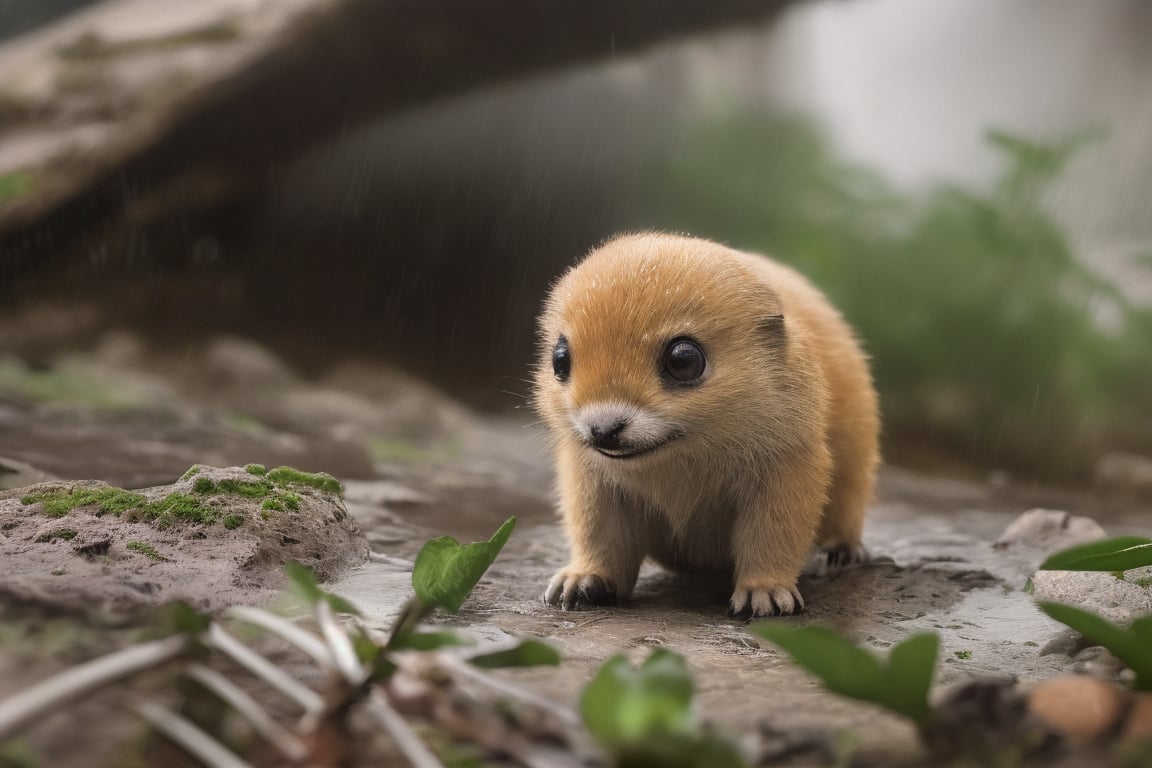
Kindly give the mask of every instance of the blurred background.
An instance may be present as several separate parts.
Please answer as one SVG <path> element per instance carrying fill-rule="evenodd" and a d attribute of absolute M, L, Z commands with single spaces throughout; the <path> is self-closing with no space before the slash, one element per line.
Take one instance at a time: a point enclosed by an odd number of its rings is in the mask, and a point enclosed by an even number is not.
<path fill-rule="evenodd" d="M 350 365 L 387 365 L 474 409 L 531 423 L 522 407 L 533 353 L 534 316 L 551 280 L 601 240 L 621 230 L 656 228 L 689 233 L 772 255 L 812 276 L 854 323 L 873 359 L 885 416 L 886 452 L 891 462 L 982 477 L 993 471 L 1074 486 L 1118 472 L 1152 487 L 1152 287 L 1152 7 L 1141 0 L 892 0 L 592 3 L 581 10 L 506 0 L 468 11 L 448 2 L 177 2 L 0 0 L 0 399 L 8 405 L 4 454 L 51 464 L 48 447 L 31 456 L 21 415 L 72 399 L 114 415 L 126 403 L 104 397 L 118 367 L 167 361 L 169 376 L 211 383 L 222 337 L 248 362 L 273 358 L 307 381 L 327 380 Z M 399 451 L 395 436 L 375 435 L 375 454 Z M 233 426 L 258 417 L 254 406 L 232 414 Z M 136 393 L 127 405 L 162 402 Z"/>

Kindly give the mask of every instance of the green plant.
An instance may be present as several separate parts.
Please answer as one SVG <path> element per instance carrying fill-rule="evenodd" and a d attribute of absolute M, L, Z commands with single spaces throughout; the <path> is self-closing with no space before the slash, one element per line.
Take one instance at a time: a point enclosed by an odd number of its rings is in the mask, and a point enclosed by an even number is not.
<path fill-rule="evenodd" d="M 154 561 L 165 561 L 168 559 L 159 554 L 152 546 L 146 543 L 137 541 L 131 541 L 126 544 L 127 549 L 138 553 Z"/>
<path fill-rule="evenodd" d="M 1144 537 L 1126 536 L 1097 541 L 1065 549 L 1050 556 L 1041 564 L 1039 570 L 1100 571 L 1121 573 L 1125 571 L 1152 565 L 1152 540 Z"/>
<path fill-rule="evenodd" d="M 974 461 L 1054 476 L 1086 475 L 1102 445 L 1147 445 L 1152 438 L 1152 423 L 1144 417 L 1152 405 L 1152 355 L 1152 311 L 1130 304 L 1079 259 L 1067 234 L 1045 209 L 1044 198 L 1071 158 L 1096 137 L 1084 134 L 1045 144 L 994 130 L 987 133 L 988 147 L 1001 158 L 1001 174 L 989 184 L 973 188 L 941 183 L 906 193 L 874 171 L 841 159 L 818 125 L 806 119 L 765 114 L 733 114 L 688 128 L 672 157 L 658 162 L 635 197 L 644 207 L 627 216 L 624 225 L 687 231 L 772 255 L 812 277 L 856 327 L 872 357 L 889 440 L 898 453 L 922 461 L 926 442 L 936 451 L 962 454 Z M 1106 329 L 1096 320 L 1104 311 L 1115 318 L 1115 327 Z"/>
<path fill-rule="evenodd" d="M 643 766 L 723 767 L 745 765 L 743 757 L 731 743 L 702 730 L 696 720 L 692 705 L 694 686 L 692 677 L 682 657 L 663 649 L 655 649 L 639 667 L 633 667 L 622 654 L 609 659 L 600 669 L 582 695 L 580 706 L 584 722 L 590 733 L 615 758 L 615 764 L 624 768 Z"/>
<path fill-rule="evenodd" d="M 250 479 L 228 478 L 214 480 L 202 474 L 204 468 L 195 464 L 181 476 L 180 481 L 191 480 L 192 494 L 173 491 L 160 499 L 152 501 L 140 493 L 106 485 L 74 488 L 61 487 L 44 489 L 27 494 L 20 499 L 24 505 L 40 504 L 40 512 L 49 517 L 62 517 L 78 507 L 95 507 L 97 515 L 112 514 L 150 522 L 161 529 L 180 523 L 211 525 L 219 521 L 229 530 L 242 526 L 246 518 L 236 513 L 227 513 L 209 501 L 209 497 L 227 495 L 262 501 L 262 511 L 299 511 L 301 503 L 300 488 L 312 488 L 327 493 L 340 494 L 341 484 L 333 477 L 324 473 L 309 473 L 283 466 L 265 473 L 260 465 L 249 464 L 245 469 Z"/>
<path fill-rule="evenodd" d="M 1071 606 L 1049 602 L 1040 602 L 1039 607 L 1052 618 L 1077 631 L 1089 640 L 1106 648 L 1125 663 L 1136 674 L 1132 686 L 1139 690 L 1152 691 L 1152 614 L 1136 619 L 1126 630 L 1094 614 Z"/>
<path fill-rule="evenodd" d="M 467 643 L 451 632 L 418 632 L 414 616 L 424 617 L 437 608 L 458 610 L 506 541 L 515 523 L 511 517 L 489 541 L 463 546 L 447 537 L 427 543 L 413 570 L 413 582 L 419 593 L 399 616 L 387 642 L 379 643 L 359 620 L 355 605 L 320 588 L 310 571 L 292 562 L 285 567 L 291 590 L 309 607 L 316 631 L 260 609 L 238 606 L 225 611 L 225 619 L 258 628 L 303 652 L 328 674 L 322 692 L 312 689 L 233 636 L 223 624 L 180 603 L 169 606 L 168 623 L 173 636 L 129 647 L 73 668 L 0 702 L 0 744 L 17 734 L 24 725 L 115 682 L 179 661 L 183 676 L 213 698 L 209 711 L 221 713 L 220 702 L 248 721 L 253 731 L 289 765 L 342 765 L 348 745 L 348 720 L 354 710 L 387 731 L 414 766 L 441 766 L 438 760 L 392 704 L 408 707 L 415 716 L 443 713 L 442 727 L 472 739 L 490 738 L 487 747 L 513 755 L 532 749 L 501 734 L 498 719 L 483 723 L 485 730 L 468 720 L 467 702 L 476 700 L 477 692 L 446 706 L 442 684 L 427 685 L 429 666 L 397 651 L 425 650 L 441 664 L 435 680 L 456 675 L 506 696 L 518 696 L 532 706 L 544 706 L 538 699 L 508 683 L 488 678 L 483 670 L 499 667 L 558 664 L 560 656 L 551 646 L 534 639 L 523 640 L 505 648 L 457 657 L 438 654 L 437 649 Z M 135 712 L 159 732 L 207 765 L 248 766 L 206 726 L 151 699 L 134 705 Z M 303 713 L 295 723 L 284 724 L 238 684 L 210 666 L 215 655 L 225 657 L 284 696 Z M 150 546 L 135 542 L 128 547 L 149 556 Z M 351 627 L 338 624 L 335 613 L 349 614 Z M 405 678 L 398 695 L 392 681 Z M 541 765 L 538 755 L 520 761 Z"/>
<path fill-rule="evenodd" d="M 417 597 L 429 608 L 441 607 L 451 613 L 456 613 L 472 589 L 494 560 L 510 536 L 515 523 L 515 518 L 508 518 L 488 541 L 462 545 L 455 539 L 449 536 L 440 537 L 427 542 L 418 554 L 413 573 L 413 584 Z"/>
<path fill-rule="evenodd" d="M 788 653 L 795 662 L 820 678 L 829 690 L 848 697 L 875 704 L 908 718 L 922 727 L 929 723 L 931 716 L 928 694 L 932 683 L 940 639 L 934 634 L 914 635 L 893 646 L 885 663 L 866 650 L 860 648 L 830 629 L 816 625 L 799 628 L 771 622 L 763 622 L 751 626 L 751 630 Z"/>

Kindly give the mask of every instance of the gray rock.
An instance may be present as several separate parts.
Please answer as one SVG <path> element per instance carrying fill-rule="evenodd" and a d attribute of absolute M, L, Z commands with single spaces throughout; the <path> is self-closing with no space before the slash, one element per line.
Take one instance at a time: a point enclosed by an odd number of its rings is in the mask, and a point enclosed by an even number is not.
<path fill-rule="evenodd" d="M 1053 571 L 1040 571 L 1032 576 L 1033 594 L 1038 601 L 1050 601 L 1075 606 L 1098 614 L 1114 622 L 1125 624 L 1142 615 L 1152 613 L 1152 590 L 1105 572 Z"/>
<path fill-rule="evenodd" d="M 56 481 L 0 492 L 0 562 L 4 562 L 3 592 L 12 599 L 32 598 L 50 605 L 86 609 L 125 609 L 182 598 L 200 608 L 213 610 L 235 604 L 258 604 L 268 599 L 283 584 L 282 565 L 291 559 L 310 567 L 320 579 L 331 579 L 368 559 L 368 544 L 338 496 L 302 484 L 276 485 L 268 495 L 259 495 L 261 479 L 237 467 L 223 469 L 204 467 L 172 484 L 132 492 L 120 491 L 120 503 L 106 510 L 96 501 L 66 509 L 47 510 L 43 494 L 108 493 L 115 489 L 97 481 Z M 161 503 L 190 502 L 196 504 L 200 521 L 189 519 L 193 514 L 163 514 Z M 220 489 L 221 482 L 235 490 L 237 483 L 246 485 L 238 491 Z"/>
<path fill-rule="evenodd" d="M 1037 508 L 1025 512 L 1012 522 L 992 546 L 998 549 L 1006 549 L 1016 547 L 1025 547 L 1047 552 L 1054 552 L 1071 546 L 1105 538 L 1107 534 L 1101 526 L 1090 518 L 1072 515 L 1064 511 Z"/>

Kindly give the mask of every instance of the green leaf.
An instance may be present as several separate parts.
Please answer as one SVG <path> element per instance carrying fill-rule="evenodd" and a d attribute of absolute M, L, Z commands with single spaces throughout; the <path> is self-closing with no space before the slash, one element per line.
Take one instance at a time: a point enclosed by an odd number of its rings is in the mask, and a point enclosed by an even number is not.
<path fill-rule="evenodd" d="M 334 612 L 359 616 L 363 613 L 353 604 L 344 598 L 325 591 L 320 588 L 312 571 L 299 563 L 292 561 L 285 563 L 284 570 L 289 582 L 290 592 L 307 605 L 311 607 L 321 600 L 327 601 Z"/>
<path fill-rule="evenodd" d="M 1094 542 L 1069 548 L 1048 557 L 1040 566 L 1040 570 L 1097 571 L 1124 571 L 1152 565 L 1152 539 L 1133 536 L 1126 536 Z"/>
<path fill-rule="evenodd" d="M 299 563 L 290 560 L 284 565 L 284 570 L 289 582 L 290 591 L 296 596 L 310 606 L 322 599 L 323 592 L 318 585 L 312 571 Z"/>
<path fill-rule="evenodd" d="M 854 698 L 870 700 L 881 684 L 884 672 L 877 658 L 828 628 L 816 625 L 799 628 L 773 622 L 764 622 L 750 626 L 750 630 L 784 650 L 796 663 L 820 677 L 830 690 Z"/>
<path fill-rule="evenodd" d="M 940 639 L 934 634 L 921 634 L 909 637 L 891 649 L 884 677 L 881 704 L 918 722 L 924 722 L 929 716 L 928 694 L 933 680 Z"/>
<path fill-rule="evenodd" d="M 440 537 L 427 542 L 418 554 L 413 571 L 413 586 L 420 601 L 430 607 L 440 607 L 451 613 L 456 613 L 464 601 L 499 553 L 508 539 L 515 524 L 515 517 L 510 517 L 487 542 L 476 542 L 463 546 L 455 539 L 449 536 Z"/>
<path fill-rule="evenodd" d="M 357 657 L 362 664 L 369 665 L 381 655 L 382 649 L 366 632 L 360 629 L 357 629 L 348 633 Z"/>
<path fill-rule="evenodd" d="M 166 605 L 167 623 L 175 634 L 183 634 L 193 636 L 199 635 L 209 629 L 212 621 L 210 616 L 199 612 L 189 604 L 179 599 Z"/>
<path fill-rule="evenodd" d="M 821 679 L 829 690 L 848 697 L 877 704 L 920 723 L 926 720 L 930 711 L 927 697 L 931 686 L 938 648 L 938 638 L 932 634 L 915 635 L 894 646 L 886 663 L 828 628 L 815 625 L 799 628 L 765 621 L 749 628 L 789 654 L 795 662 Z"/>
<path fill-rule="evenodd" d="M 695 733 L 695 722 L 691 706 L 693 683 L 682 656 L 657 648 L 639 668 L 633 668 L 623 655 L 614 656 L 605 663 L 585 690 L 580 705 L 585 724 L 594 737 L 605 747 L 617 748 L 674 735 L 689 735 Z"/>
<path fill-rule="evenodd" d="M 595 739 L 611 754 L 613 764 L 621 768 L 741 768 L 747 766 L 737 745 L 715 734 L 701 731 L 695 719 L 692 706 L 693 682 L 683 658 L 664 649 L 656 649 L 639 668 L 633 668 L 622 654 L 604 663 L 581 697 L 581 711 L 586 726 Z"/>
<path fill-rule="evenodd" d="M 1103 646 L 1124 662 L 1137 675 L 1132 687 L 1140 690 L 1152 690 L 1152 616 L 1146 616 L 1135 621 L 1130 629 L 1126 630 L 1092 613 L 1071 606 L 1048 602 L 1040 602 L 1039 607 L 1052 618 L 1075 630 L 1092 642 Z"/>
<path fill-rule="evenodd" d="M 471 664 L 478 667 L 488 669 L 511 667 L 556 666 L 561 663 L 561 655 L 552 645 L 536 640 L 528 639 L 522 641 L 514 647 L 509 649 L 485 654 L 476 655 L 468 659 Z"/>
<path fill-rule="evenodd" d="M 475 641 L 471 639 L 452 632 L 411 632 L 405 634 L 389 645 L 389 650 L 404 650 L 429 651 L 451 646 L 471 645 Z"/>

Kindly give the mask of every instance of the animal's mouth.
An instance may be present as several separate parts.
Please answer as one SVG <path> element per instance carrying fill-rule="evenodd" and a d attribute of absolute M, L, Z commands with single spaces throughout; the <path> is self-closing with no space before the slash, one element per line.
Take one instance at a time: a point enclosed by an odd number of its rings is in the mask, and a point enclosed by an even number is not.
<path fill-rule="evenodd" d="M 677 432 L 657 442 L 634 446 L 623 446 L 611 448 L 592 446 L 597 452 L 606 457 L 619 460 L 635 458 L 649 454 L 665 446 L 683 436 L 683 433 Z"/>

